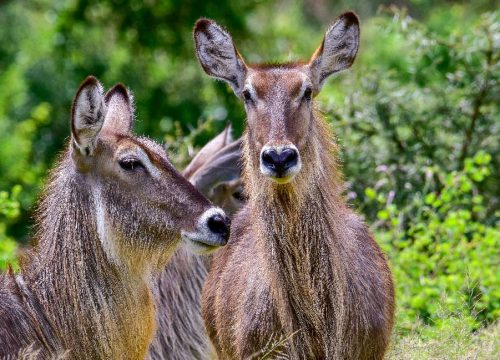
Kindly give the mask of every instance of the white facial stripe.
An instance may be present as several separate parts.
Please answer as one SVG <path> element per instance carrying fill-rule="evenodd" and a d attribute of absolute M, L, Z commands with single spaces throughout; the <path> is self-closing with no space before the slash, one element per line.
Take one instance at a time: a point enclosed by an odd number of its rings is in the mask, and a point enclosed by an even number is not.
<path fill-rule="evenodd" d="M 254 89 L 252 83 L 255 76 L 255 74 L 251 73 L 247 76 L 245 83 L 245 88 L 247 87 L 251 89 Z"/>
<path fill-rule="evenodd" d="M 312 82 L 309 77 L 305 74 L 301 72 L 302 81 L 301 88 L 296 98 L 292 100 L 297 101 L 301 100 L 305 91 L 307 87 L 313 88 Z M 252 95 L 253 99 L 257 99 L 257 95 L 255 89 L 252 84 L 252 81 L 255 75 L 254 74 L 250 74 L 247 79 L 245 83 L 244 90 L 248 90 Z M 282 88 L 278 83 L 275 87 L 275 93 L 283 96 L 277 101 L 283 103 L 287 103 L 286 89 Z M 280 73 L 287 71 L 282 69 L 276 69 L 273 71 Z"/>
<path fill-rule="evenodd" d="M 306 76 L 304 74 L 303 81 L 301 87 L 301 89 L 296 99 L 296 101 L 301 101 L 303 96 L 304 96 L 305 91 L 308 87 L 312 89 L 312 84 Z"/>
<path fill-rule="evenodd" d="M 249 77 L 246 82 L 244 87 L 244 91 L 245 90 L 249 91 L 252 97 L 252 99 L 257 100 L 258 100 L 257 94 L 255 90 L 255 89 L 251 83 L 251 79 Z"/>
<path fill-rule="evenodd" d="M 96 184 L 92 189 L 95 210 L 96 216 L 96 224 L 98 236 L 101 243 L 106 254 L 111 261 L 117 265 L 121 265 L 122 264 L 119 258 L 117 246 L 109 229 L 106 219 L 106 212 L 104 204 L 102 200 L 101 191 L 100 187 Z"/>

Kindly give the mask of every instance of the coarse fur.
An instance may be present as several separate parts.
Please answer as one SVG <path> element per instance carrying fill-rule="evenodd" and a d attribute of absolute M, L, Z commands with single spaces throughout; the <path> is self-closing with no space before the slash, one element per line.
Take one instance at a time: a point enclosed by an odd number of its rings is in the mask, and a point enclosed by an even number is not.
<path fill-rule="evenodd" d="M 229 245 L 215 253 L 203 292 L 202 312 L 211 341 L 220 359 L 246 359 L 266 356 L 296 359 L 382 359 L 390 338 L 394 313 L 394 292 L 391 273 L 384 255 L 360 218 L 348 207 L 342 193 L 344 187 L 340 170 L 336 160 L 338 151 L 329 127 L 314 108 L 313 96 L 319 92 L 327 77 L 351 66 L 357 53 L 359 38 L 359 23 L 356 15 L 348 12 L 341 15 L 328 30 L 322 43 L 308 62 L 282 65 L 247 66 L 233 44 L 230 35 L 211 20 L 200 19 L 195 26 L 194 35 L 198 58 L 204 70 L 210 75 L 228 82 L 244 102 L 247 115 L 247 127 L 243 137 L 244 185 L 248 202 L 233 220 Z M 263 149 L 272 149 L 280 156 L 284 149 L 293 149 L 299 159 L 283 174 L 263 162 Z"/>
<path fill-rule="evenodd" d="M 162 147 L 150 140 L 132 136 L 133 108 L 131 96 L 123 85 L 117 85 L 104 96 L 101 84 L 91 76 L 81 86 L 74 100 L 71 120 L 72 136 L 69 144 L 51 174 L 39 205 L 36 221 L 35 247 L 27 253 L 21 264 L 21 271 L 17 276 L 11 272 L 0 277 L 0 358 L 67 359 L 144 359 L 155 330 L 155 308 L 151 289 L 152 273 L 163 268 L 181 241 L 181 232 L 206 234 L 206 246 L 213 247 L 226 241 L 215 234 L 208 234 L 207 226 L 199 222 L 207 212 L 222 214 L 170 165 Z"/>
<path fill-rule="evenodd" d="M 210 259 L 209 255 L 196 255 L 181 247 L 173 256 L 171 261 L 159 275 L 153 292 L 157 308 L 157 331 L 149 350 L 149 358 L 154 359 L 184 360 L 189 359 L 211 359 L 210 343 L 201 314 L 201 296 L 203 284 L 208 273 Z M 242 194 L 240 157 L 241 158 L 240 140 L 233 141 L 230 135 L 230 126 L 204 146 L 182 173 L 193 185 L 216 205 L 220 207 L 230 216 L 236 212 L 243 204 Z"/>

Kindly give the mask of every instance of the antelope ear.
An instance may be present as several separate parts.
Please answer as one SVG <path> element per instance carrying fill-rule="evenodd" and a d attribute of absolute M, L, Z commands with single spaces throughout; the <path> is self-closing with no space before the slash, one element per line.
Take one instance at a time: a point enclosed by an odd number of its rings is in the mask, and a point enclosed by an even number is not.
<path fill-rule="evenodd" d="M 222 183 L 229 183 L 241 177 L 241 147 L 242 141 L 239 139 L 225 146 L 216 153 L 193 174 L 188 179 L 201 193 L 210 198 L 210 195 L 213 189 L 218 185 Z"/>
<path fill-rule="evenodd" d="M 74 147 L 84 156 L 90 156 L 94 153 L 95 142 L 104 122 L 105 107 L 103 93 L 103 87 L 95 77 L 89 76 L 80 86 L 75 96 L 72 107 L 71 127 L 72 133 L 72 142 Z"/>
<path fill-rule="evenodd" d="M 196 23 L 193 32 L 193 36 L 195 43 L 197 57 L 202 67 L 207 74 L 214 77 L 225 81 L 230 84 L 237 96 L 239 96 L 243 88 L 247 69 L 243 60 L 234 45 L 231 36 L 212 20 L 206 19 L 199 19 Z"/>
<path fill-rule="evenodd" d="M 108 131 L 112 133 L 124 134 L 128 134 L 132 131 L 134 116 L 133 97 L 123 84 L 117 84 L 106 93 L 104 101 L 107 107 L 107 111 L 104 120 L 103 131 Z"/>
<path fill-rule="evenodd" d="M 346 12 L 338 17 L 334 23 L 326 33 L 322 43 L 313 55 L 309 63 L 309 66 L 316 92 L 320 90 L 325 80 L 331 75 L 335 73 L 349 68 L 353 63 L 357 53 L 359 44 L 359 20 L 356 14 L 352 12 Z"/>
<path fill-rule="evenodd" d="M 183 172 L 183 176 L 189 179 L 196 171 L 210 160 L 216 153 L 227 145 L 232 142 L 231 129 L 231 125 L 228 125 L 223 131 L 205 145 L 201 149 L 184 170 Z"/>

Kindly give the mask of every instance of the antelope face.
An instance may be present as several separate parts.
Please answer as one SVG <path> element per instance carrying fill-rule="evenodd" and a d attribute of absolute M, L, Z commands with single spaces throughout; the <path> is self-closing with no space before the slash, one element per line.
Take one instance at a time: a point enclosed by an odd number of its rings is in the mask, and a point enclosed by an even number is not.
<path fill-rule="evenodd" d="M 350 11 L 341 15 L 327 31 L 322 43 L 308 62 L 287 64 L 250 66 L 246 64 L 234 45 L 230 35 L 214 22 L 207 19 L 198 19 L 193 32 L 198 59 L 206 73 L 230 84 L 236 94 L 244 102 L 247 115 L 247 145 L 250 151 L 251 164 L 263 174 L 275 182 L 281 184 L 290 182 L 300 172 L 304 158 L 304 151 L 312 137 L 311 132 L 314 120 L 312 98 L 319 93 L 324 82 L 330 75 L 348 68 L 352 65 L 357 52 L 359 40 L 359 22 L 357 16 Z"/>
<path fill-rule="evenodd" d="M 226 243 L 229 235 L 229 220 L 221 209 L 215 207 L 184 178 L 176 170 L 168 159 L 162 147 L 149 139 L 142 138 L 111 136 L 106 145 L 106 140 L 101 141 L 101 146 L 110 148 L 110 154 L 103 157 L 100 169 L 104 170 L 101 174 L 106 183 L 103 202 L 116 204 L 117 212 L 121 208 L 129 209 L 124 216 L 117 216 L 111 226 L 121 232 L 122 236 L 138 239 L 139 243 L 150 243 L 155 249 L 164 246 L 166 240 L 173 239 L 173 243 L 181 236 L 183 240 L 194 252 L 201 253 L 209 252 Z M 114 161 L 108 162 L 109 157 Z"/>
<path fill-rule="evenodd" d="M 312 82 L 305 72 L 298 68 L 289 69 L 279 68 L 257 69 L 249 68 L 242 95 L 247 115 L 247 129 L 249 140 L 249 146 L 254 163 L 258 162 L 261 173 L 278 183 L 288 183 L 298 174 L 302 167 L 301 152 L 306 145 L 309 138 L 310 123 L 313 118 L 312 109 Z"/>
<path fill-rule="evenodd" d="M 226 244 L 229 234 L 229 220 L 221 209 L 215 207 L 175 170 L 162 147 L 149 139 L 135 136 L 131 132 L 133 117 L 132 100 L 127 90 L 121 85 L 116 86 L 103 97 L 102 87 L 95 78 L 89 77 L 80 87 L 73 105 L 72 128 L 72 157 L 76 169 L 90 185 L 96 210 L 96 227 L 106 252 L 114 259 L 121 262 L 155 259 L 162 265 L 175 249 L 181 238 L 196 252 L 204 253 Z"/>

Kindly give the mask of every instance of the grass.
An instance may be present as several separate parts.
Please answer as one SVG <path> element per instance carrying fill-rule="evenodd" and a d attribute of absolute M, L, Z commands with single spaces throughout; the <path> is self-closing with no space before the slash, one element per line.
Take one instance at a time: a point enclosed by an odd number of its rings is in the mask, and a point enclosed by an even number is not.
<path fill-rule="evenodd" d="M 423 325 L 414 330 L 412 333 L 405 335 L 395 335 L 390 349 L 386 358 L 389 360 L 433 360 L 437 359 L 450 360 L 491 360 L 500 358 L 500 321 L 480 330 L 475 333 L 471 333 L 466 323 L 460 319 L 451 320 L 445 327 L 434 327 Z"/>

